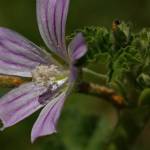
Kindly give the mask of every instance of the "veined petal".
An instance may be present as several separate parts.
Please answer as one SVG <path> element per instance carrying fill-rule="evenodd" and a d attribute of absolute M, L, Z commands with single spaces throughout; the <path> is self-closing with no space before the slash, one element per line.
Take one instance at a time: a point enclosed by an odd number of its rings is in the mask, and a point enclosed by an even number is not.
<path fill-rule="evenodd" d="M 41 105 L 38 101 L 39 95 L 40 95 L 47 90 L 43 87 L 39 87 L 35 85 L 35 84 L 31 82 L 31 83 L 24 84 L 17 88 L 11 91 L 0 99 L 0 121 L 1 119 L 3 123 L 3 127 L 2 129 L 9 127 L 15 124 L 24 119 L 42 107 L 44 105 Z"/>
<path fill-rule="evenodd" d="M 61 110 L 64 103 L 64 101 L 66 97 L 66 91 L 60 94 L 60 95 L 49 102 L 42 111 L 39 116 L 32 129 L 31 137 L 31 141 L 34 142 L 38 137 L 48 135 L 56 132 L 56 124 L 60 115 Z"/>
<path fill-rule="evenodd" d="M 83 33 L 78 33 L 71 42 L 68 47 L 68 52 L 69 50 L 70 59 L 73 61 L 71 62 L 77 61 L 75 60 L 82 58 L 80 57 L 84 56 L 87 51 L 87 46 L 84 38 L 82 34 Z"/>
<path fill-rule="evenodd" d="M 41 35 L 47 46 L 58 55 L 63 58 L 65 59 L 67 55 L 67 53 L 65 43 L 65 29 L 67 17 L 68 12 L 69 0 L 37 0 L 37 16 L 39 28 Z"/>
<path fill-rule="evenodd" d="M 52 59 L 51 61 L 50 55 L 45 52 L 45 51 L 41 49 L 37 46 L 22 36 L 15 32 L 11 30 L 4 28 L 0 28 L 0 74 L 15 75 L 19 76 L 30 77 L 31 75 L 31 70 L 35 68 L 37 65 L 42 64 L 46 64 L 51 63 Z"/>

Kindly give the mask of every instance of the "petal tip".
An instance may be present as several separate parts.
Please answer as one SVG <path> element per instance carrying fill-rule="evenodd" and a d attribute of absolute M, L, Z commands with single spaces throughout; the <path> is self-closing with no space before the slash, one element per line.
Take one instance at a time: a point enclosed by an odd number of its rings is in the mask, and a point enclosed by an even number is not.
<path fill-rule="evenodd" d="M 83 35 L 83 33 L 79 32 L 80 33 L 76 33 L 78 34 L 73 38 L 68 47 L 69 53 L 70 56 L 72 61 L 75 62 L 79 59 L 85 55 L 88 49 L 86 41 Z"/>
<path fill-rule="evenodd" d="M 57 133 L 57 130 L 55 129 L 50 133 L 48 133 L 44 135 L 34 135 L 33 131 L 31 134 L 31 143 L 34 144 L 34 143 L 38 138 L 46 136 Z"/>

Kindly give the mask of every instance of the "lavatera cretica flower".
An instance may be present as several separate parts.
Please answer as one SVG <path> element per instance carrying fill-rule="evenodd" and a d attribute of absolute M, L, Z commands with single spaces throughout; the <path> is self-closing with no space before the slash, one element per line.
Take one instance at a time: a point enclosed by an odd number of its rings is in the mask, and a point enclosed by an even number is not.
<path fill-rule="evenodd" d="M 56 54 L 62 59 L 64 60 L 66 65 L 62 65 L 57 62 L 50 54 L 15 32 L 5 28 L 0 28 L 0 74 L 5 75 L 10 75 L 31 78 L 31 82 L 23 84 L 9 92 L 0 99 L 0 118 L 3 124 L 2 130 L 15 124 L 29 116 L 39 109 L 43 108 L 32 129 L 31 137 L 31 141 L 34 142 L 36 138 L 54 133 L 56 132 L 56 124 L 60 115 L 61 110 L 65 100 L 71 89 L 73 84 L 76 79 L 77 75 L 77 69 L 74 64 L 80 58 L 86 53 L 87 47 L 84 39 L 81 33 L 78 33 L 70 43 L 67 49 L 66 47 L 65 40 L 65 28 L 67 17 L 69 4 L 69 0 L 37 0 L 37 17 L 39 29 L 42 37 L 45 43 L 50 50 Z"/>

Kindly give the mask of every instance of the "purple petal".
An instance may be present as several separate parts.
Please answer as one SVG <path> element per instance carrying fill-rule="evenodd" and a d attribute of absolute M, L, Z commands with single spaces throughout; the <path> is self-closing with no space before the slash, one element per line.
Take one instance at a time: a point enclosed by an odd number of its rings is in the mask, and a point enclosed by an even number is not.
<path fill-rule="evenodd" d="M 15 75 L 29 77 L 31 76 L 31 70 L 35 68 L 37 65 L 42 64 L 47 64 L 51 62 L 50 56 L 44 51 L 34 44 L 23 37 L 17 33 L 8 29 L 4 28 L 0 28 L 0 74 Z"/>
<path fill-rule="evenodd" d="M 38 137 L 48 135 L 56 132 L 56 124 L 60 115 L 61 110 L 64 103 L 64 102 L 66 95 L 66 91 L 60 95 L 47 104 L 40 114 L 32 129 L 31 137 L 31 141 L 34 142 Z"/>
<path fill-rule="evenodd" d="M 38 87 L 33 83 L 32 82 L 30 83 L 24 84 L 17 88 L 11 91 L 0 99 L 0 119 L 2 120 L 3 124 L 3 129 L 7 127 L 9 127 L 17 123 L 30 115 L 42 107 L 44 105 L 41 105 L 38 101 L 39 95 L 40 95 L 47 90 L 43 87 Z"/>
<path fill-rule="evenodd" d="M 74 84 L 74 83 L 76 80 L 78 76 L 78 71 L 79 71 L 77 67 L 71 66 L 73 67 L 69 70 L 71 70 L 70 73 L 70 79 L 69 77 L 70 81 L 69 79 L 70 84 Z"/>
<path fill-rule="evenodd" d="M 37 0 L 37 16 L 39 28 L 41 35 L 47 46 L 53 51 L 61 57 L 65 59 L 67 55 L 67 53 L 65 43 L 65 29 L 67 17 L 68 12 L 69 0 Z"/>
<path fill-rule="evenodd" d="M 74 38 L 69 45 L 68 49 L 69 49 L 70 58 L 71 58 L 73 62 L 77 60 L 78 59 L 79 59 L 83 56 L 84 56 L 87 51 L 87 46 L 84 38 L 82 34 L 83 33 L 78 33 Z"/>

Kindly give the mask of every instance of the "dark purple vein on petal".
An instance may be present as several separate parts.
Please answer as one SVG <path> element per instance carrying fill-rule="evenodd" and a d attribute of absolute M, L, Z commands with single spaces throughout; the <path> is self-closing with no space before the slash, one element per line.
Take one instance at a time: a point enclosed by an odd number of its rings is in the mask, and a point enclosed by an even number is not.
<path fill-rule="evenodd" d="M 50 109 L 46 116 L 44 118 L 43 122 L 45 122 L 49 116 L 52 110 L 59 100 L 57 100 Z M 40 126 L 40 130 L 41 130 L 43 126 Z M 53 120 L 55 119 L 51 120 L 49 121 L 53 121 L 53 125 L 54 123 L 54 121 Z"/>
<path fill-rule="evenodd" d="M 29 92 L 30 91 L 20 94 L 22 95 L 17 96 L 12 99 L 10 99 L 10 100 L 3 103 L 2 105 L 5 105 L 10 104 L 22 97 L 26 96 Z"/>
<path fill-rule="evenodd" d="M 75 51 L 76 50 L 82 46 L 83 44 L 84 46 L 84 42 L 82 40 L 73 50 L 74 53 Z"/>
<path fill-rule="evenodd" d="M 4 99 L 8 99 L 8 101 L 4 101 L 4 100 L 0 101 L 0 102 L 2 102 L 1 104 L 8 104 L 8 103 L 11 103 L 12 101 L 17 100 L 20 98 L 31 93 L 33 88 L 32 86 L 30 88 L 25 88 L 26 86 L 24 85 L 24 87 L 25 89 L 24 89 L 24 92 L 23 93 L 20 93 L 21 95 L 18 94 L 18 93 L 15 93 L 15 91 L 12 91 L 12 92 L 8 93 L 8 96 L 4 97 Z M 13 94 L 14 96 L 13 96 L 13 99 L 10 98 L 10 95 L 12 95 Z M 9 95 L 9 94 L 11 94 Z M 19 91 L 19 90 L 18 91 Z M 3 98 L 2 98 L 3 99 Z M 3 102 L 4 102 L 4 103 Z"/>
<path fill-rule="evenodd" d="M 24 107 L 26 107 L 26 106 L 31 106 L 31 104 L 32 104 L 32 107 L 33 107 L 34 101 L 36 99 L 36 97 L 34 97 L 28 100 L 28 102 L 24 104 L 23 105 L 13 110 L 12 113 L 14 113 L 20 111 L 22 109 L 23 110 Z M 21 116 L 23 116 L 31 110 L 28 110 L 30 107 L 24 113 L 21 113 Z M 36 108 L 38 103 L 34 107 Z M 17 118 L 15 120 L 18 120 Z M 38 101 L 37 101 L 38 102 Z M 33 103 L 33 104 L 32 104 Z M 40 105 L 40 104 L 39 105 Z M 42 106 L 42 105 L 41 105 Z M 33 109 L 33 108 L 32 109 Z M 24 117 L 23 118 L 24 118 Z"/>
<path fill-rule="evenodd" d="M 5 38 L 0 38 L 0 40 L 4 40 L 4 41 L 6 40 L 9 41 L 11 43 L 18 45 L 18 46 L 22 47 L 27 50 L 28 52 L 30 49 L 32 50 L 31 52 L 36 55 L 38 56 L 40 56 L 40 53 L 38 52 L 38 50 L 35 51 L 35 50 L 34 51 L 31 49 L 31 46 L 30 47 L 25 45 L 25 44 L 21 44 L 19 41 L 14 41 L 15 40 L 9 39 L 8 37 L 5 37 Z M 25 42 L 26 44 L 29 42 L 27 40 L 22 40 L 23 41 L 23 43 Z M 34 47 L 35 47 L 32 43 L 28 43 Z M 26 42 L 27 42 L 27 43 Z"/>
<path fill-rule="evenodd" d="M 49 37 L 52 43 L 49 44 L 54 45 L 55 43 L 52 38 L 51 31 L 50 33 L 48 22 L 48 10 L 49 6 L 48 8 L 49 4 L 49 0 L 47 0 L 45 12 L 46 24 L 47 29 Z M 56 48 L 56 50 L 57 50 L 57 49 Z"/>
<path fill-rule="evenodd" d="M 61 34 L 60 32 L 61 36 L 60 34 L 61 38 L 61 43 L 64 49 L 67 49 L 65 48 L 64 47 L 64 37 L 63 33 L 64 35 L 63 31 L 64 29 L 63 28 L 64 26 L 63 21 L 65 16 L 64 12 L 65 8 L 65 3 L 63 3 L 62 13 L 61 18 Z"/>
<path fill-rule="evenodd" d="M 31 61 L 43 64 L 44 63 L 45 65 L 45 61 L 34 59 L 30 57 L 29 57 L 26 55 L 20 53 L 12 52 L 11 50 L 7 49 L 8 52 L 20 57 L 27 59 Z"/>
<path fill-rule="evenodd" d="M 6 50 L 2 50 L 5 51 L 7 52 L 5 53 L 10 53 L 17 56 L 22 57 L 31 61 L 33 61 L 39 63 L 45 63 L 45 61 L 38 59 L 39 60 L 35 59 L 34 59 L 28 56 L 23 54 L 24 53 L 19 53 L 15 52 L 10 49 L 7 48 L 4 44 L 0 43 L 0 46 Z"/>
<path fill-rule="evenodd" d="M 30 47 L 20 44 L 19 42 L 8 39 L 8 41 L 9 41 L 19 46 L 25 48 L 27 51 L 31 52 L 35 55 L 38 57 L 41 57 L 40 52 L 39 53 L 38 49 L 34 50 Z M 30 42 L 31 46 L 35 47 L 35 45 L 31 43 Z M 30 50 L 31 48 L 31 51 Z"/>
<path fill-rule="evenodd" d="M 0 61 L 3 65 L 3 62 L 5 66 L 5 64 L 8 65 L 12 65 L 20 67 L 24 67 L 28 69 L 30 68 L 31 69 L 33 68 L 28 66 L 29 65 L 24 64 L 20 64 L 6 60 L 0 60 Z"/>
<path fill-rule="evenodd" d="M 52 117 L 53 124 L 55 124 L 55 116 L 58 110 L 58 109 L 55 109 L 54 114 Z M 62 100 L 62 99 L 61 99 L 57 101 L 54 105 L 54 106 Z M 60 109 L 62 108 L 58 108 Z M 64 100 L 65 99 L 63 99 L 63 100 Z M 53 106 L 53 108 L 54 108 L 54 107 Z M 61 111 L 62 110 L 60 110 L 60 111 Z M 56 121 L 57 121 L 57 120 L 56 119 Z"/>
<path fill-rule="evenodd" d="M 45 63 L 44 59 L 42 59 L 41 55 L 37 53 L 35 51 L 31 51 L 27 50 L 32 48 L 27 47 L 24 45 L 22 45 L 15 41 L 13 41 L 9 39 L 3 39 L 4 40 L 6 40 L 12 43 L 24 48 L 29 52 L 32 52 L 30 53 L 34 56 L 32 57 L 36 57 L 38 59 L 34 59 L 29 56 L 23 54 L 23 52 L 18 53 L 14 52 L 12 52 L 13 51 L 9 49 L 2 43 L 4 42 L 0 42 L 0 46 L 10 51 L 11 51 L 11 53 L 14 53 L 16 55 L 21 55 L 25 58 L 29 59 L 29 60 L 38 62 Z M 2 39 L 0 39 L 1 41 Z M 38 52 L 38 49 L 37 50 Z"/>
<path fill-rule="evenodd" d="M 56 23 L 56 18 L 57 4 L 57 0 L 56 1 L 54 8 L 54 12 L 53 16 L 54 20 L 53 21 L 54 35 L 56 42 L 56 46 L 60 46 L 58 45 L 59 43 L 58 42 L 56 30 L 56 25 L 57 21 Z"/>
<path fill-rule="evenodd" d="M 14 110 L 14 111 L 18 111 L 24 107 L 24 106 L 28 106 L 29 104 L 34 102 L 35 98 L 36 98 L 38 97 L 34 97 L 30 99 L 29 99 L 27 103 L 25 103 L 21 106 Z"/>
<path fill-rule="evenodd" d="M 47 11 L 48 7 L 47 9 L 48 5 L 49 1 L 48 3 L 49 0 L 47 0 L 46 5 L 45 14 L 44 12 L 45 16 L 44 15 L 46 23 L 44 26 L 41 16 L 40 14 L 40 21 L 40 22 L 42 26 L 44 34 L 45 34 L 47 41 L 51 40 L 50 41 L 50 46 L 52 43 L 52 39 L 50 33 L 48 33 L 49 37 L 48 37 L 46 32 L 48 31 L 48 28 L 47 21 L 48 23 L 47 18 Z M 47 30 L 45 31 L 44 27 L 46 25 Z M 40 12 L 41 14 L 42 8 L 41 9 L 39 7 L 40 10 Z"/>

